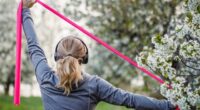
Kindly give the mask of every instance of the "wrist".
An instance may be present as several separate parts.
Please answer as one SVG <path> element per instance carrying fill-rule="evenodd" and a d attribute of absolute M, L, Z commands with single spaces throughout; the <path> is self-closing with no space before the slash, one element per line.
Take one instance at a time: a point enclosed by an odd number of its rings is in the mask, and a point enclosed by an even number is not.
<path fill-rule="evenodd" d="M 168 105 L 170 110 L 180 110 L 176 108 L 179 107 L 177 105 L 172 103 L 169 101 L 168 100 Z"/>

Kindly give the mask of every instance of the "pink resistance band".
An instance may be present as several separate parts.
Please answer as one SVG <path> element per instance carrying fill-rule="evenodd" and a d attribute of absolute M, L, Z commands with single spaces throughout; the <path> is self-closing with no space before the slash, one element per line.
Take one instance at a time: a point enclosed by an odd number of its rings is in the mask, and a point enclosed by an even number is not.
<path fill-rule="evenodd" d="M 57 11 L 49 6 L 45 4 L 39 0 L 37 0 L 38 3 L 53 13 L 61 18 L 65 21 L 72 25 L 72 26 L 76 28 L 85 34 L 89 37 L 91 38 L 102 45 L 106 48 L 114 53 L 120 57 L 128 62 L 132 65 L 139 69 L 154 79 L 160 83 L 162 84 L 165 82 L 162 79 L 152 73 L 146 69 L 138 65 L 135 61 L 131 60 L 131 59 L 120 52 L 106 43 L 107 42 L 102 41 L 102 40 L 86 30 L 77 24 L 75 23 L 74 22 L 63 15 L 61 14 Z"/>
<path fill-rule="evenodd" d="M 39 0 L 36 0 L 36 2 L 37 2 L 44 7 L 56 15 L 61 18 L 65 21 L 69 23 L 71 25 L 79 30 L 83 33 L 87 35 L 87 36 L 91 38 L 106 48 L 114 53 L 121 58 L 128 62 L 132 65 L 139 69 L 161 84 L 165 83 L 164 82 L 161 78 L 155 75 L 146 69 L 138 65 L 135 61 L 131 60 L 131 59 L 120 52 L 106 43 L 107 42 L 102 41 L 102 40 L 86 30 L 74 22 L 63 15 L 61 14 L 57 11 L 49 6 L 45 4 Z M 14 103 L 15 105 L 19 105 L 20 103 L 20 77 L 21 63 L 21 59 L 22 35 L 22 15 L 22 2 L 20 2 L 17 13 L 17 23 L 16 46 L 16 61 L 15 78 L 15 82 L 14 99 Z M 171 88 L 170 85 L 169 86 L 168 84 L 169 88 Z M 179 110 L 178 108 L 175 110 Z"/>
<path fill-rule="evenodd" d="M 20 103 L 20 89 L 21 73 L 20 75 L 21 69 L 21 57 L 22 41 L 22 18 L 21 14 L 22 16 L 22 2 L 20 2 L 17 12 L 16 28 L 16 58 L 15 73 L 15 81 L 14 96 L 14 103 L 15 105 L 19 105 Z"/>

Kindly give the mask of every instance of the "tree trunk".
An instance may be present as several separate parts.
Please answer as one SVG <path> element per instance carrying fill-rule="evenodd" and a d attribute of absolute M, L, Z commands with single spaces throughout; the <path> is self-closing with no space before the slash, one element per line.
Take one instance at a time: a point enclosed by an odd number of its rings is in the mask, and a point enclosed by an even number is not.
<path fill-rule="evenodd" d="M 6 96 L 10 94 L 9 93 L 11 82 L 11 74 L 9 74 L 9 77 L 8 75 L 7 80 L 5 84 L 4 85 L 4 93 Z"/>
<path fill-rule="evenodd" d="M 191 110 L 197 110 L 197 107 L 195 106 L 191 106 Z"/>
<path fill-rule="evenodd" d="M 145 91 L 149 91 L 150 90 L 149 87 L 149 83 L 148 85 L 149 81 L 148 83 L 148 77 L 147 76 L 143 76 L 144 84 L 143 90 Z"/>

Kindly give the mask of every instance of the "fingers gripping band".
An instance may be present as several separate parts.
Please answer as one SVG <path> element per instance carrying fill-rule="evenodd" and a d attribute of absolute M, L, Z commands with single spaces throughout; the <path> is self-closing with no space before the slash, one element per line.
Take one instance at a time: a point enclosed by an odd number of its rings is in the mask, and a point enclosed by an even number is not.
<path fill-rule="evenodd" d="M 39 0 L 36 0 L 36 2 L 40 4 L 42 6 L 56 15 L 71 25 L 76 28 L 80 31 L 85 34 L 89 37 L 91 38 L 106 48 L 111 51 L 118 56 L 128 62 L 132 65 L 139 69 L 143 72 L 145 73 L 152 78 L 162 84 L 165 82 L 159 77 L 152 73 L 146 69 L 140 66 L 134 61 L 117 50 L 109 45 L 105 42 L 91 33 L 86 30 L 74 22 L 63 15 L 61 14 L 57 11 Z M 15 82 L 14 99 L 14 103 L 15 105 L 19 105 L 20 103 L 20 77 L 21 59 L 21 48 L 22 44 L 21 43 L 22 39 L 21 35 L 22 36 L 22 17 L 21 18 L 22 12 L 22 2 L 20 2 L 17 13 L 17 26 L 16 31 L 17 29 L 16 40 L 16 60 L 15 77 Z"/>

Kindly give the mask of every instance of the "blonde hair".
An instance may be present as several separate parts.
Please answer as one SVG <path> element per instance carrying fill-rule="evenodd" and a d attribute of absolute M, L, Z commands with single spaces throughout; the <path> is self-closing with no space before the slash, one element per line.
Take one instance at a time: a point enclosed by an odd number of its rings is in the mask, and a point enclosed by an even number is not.
<path fill-rule="evenodd" d="M 86 48 L 84 44 L 78 39 L 73 37 L 74 36 L 69 36 L 64 38 L 63 38 L 60 42 L 57 47 L 57 51 L 63 58 L 58 60 L 56 63 L 57 74 L 59 78 L 59 83 L 57 86 L 60 88 L 64 89 L 64 93 L 65 95 L 66 93 L 68 96 L 72 89 L 72 86 L 75 85 L 77 86 L 78 82 L 83 79 L 81 73 L 81 64 L 83 60 L 83 58 L 86 54 Z"/>

